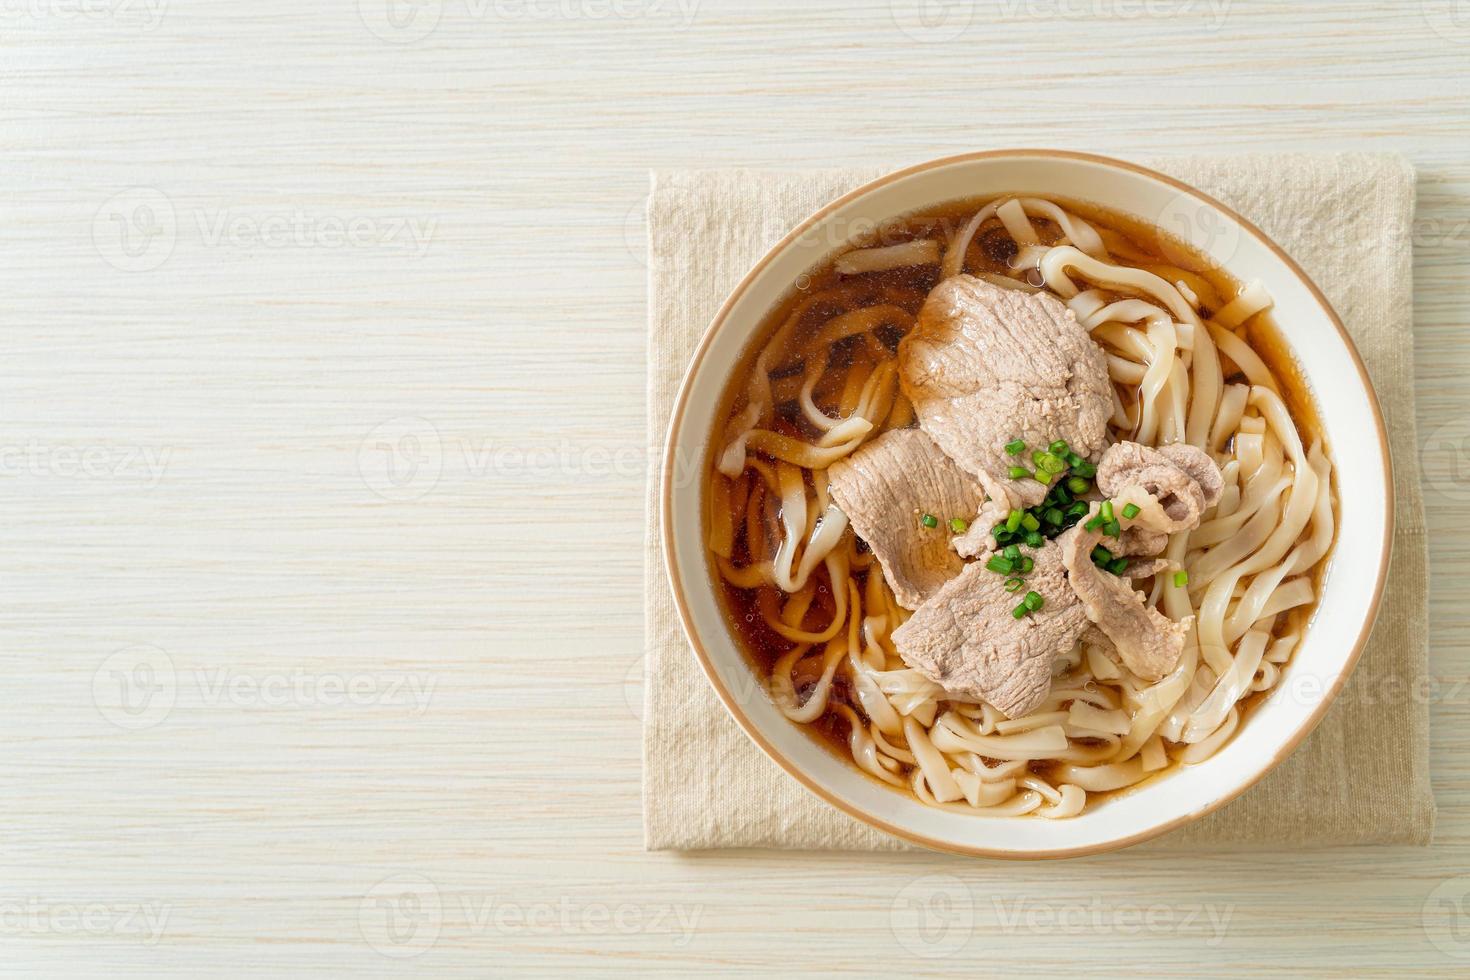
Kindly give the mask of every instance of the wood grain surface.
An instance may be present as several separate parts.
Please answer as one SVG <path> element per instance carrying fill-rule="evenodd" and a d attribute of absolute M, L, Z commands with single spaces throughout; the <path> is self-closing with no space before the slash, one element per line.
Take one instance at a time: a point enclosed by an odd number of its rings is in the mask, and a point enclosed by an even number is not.
<path fill-rule="evenodd" d="M 7 680 L 0 724 L 0 971 L 34 975 L 507 975 L 585 970 L 1087 975 L 1397 972 L 1462 975 L 1470 959 L 1470 610 L 1470 313 L 1470 8 L 1461 0 L 1392 3 L 1210 0 L 1004 0 L 989 4 L 676 0 L 0 0 L 0 189 L 0 658 Z M 1402 151 L 1420 170 L 1415 272 L 1417 391 L 1432 563 L 1433 771 L 1441 816 L 1433 848 L 1113 856 L 1021 866 L 928 855 L 642 852 L 639 826 L 642 488 L 650 455 L 644 424 L 643 206 L 649 168 L 910 163 L 946 153 L 1007 145 L 1053 146 L 1124 155 L 1266 149 Z"/>

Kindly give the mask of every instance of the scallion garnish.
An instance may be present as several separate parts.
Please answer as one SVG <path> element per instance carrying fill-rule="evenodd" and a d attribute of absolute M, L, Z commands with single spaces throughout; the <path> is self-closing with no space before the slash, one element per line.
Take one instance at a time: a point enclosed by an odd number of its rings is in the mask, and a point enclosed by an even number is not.
<path fill-rule="evenodd" d="M 1140 512 L 1140 508 L 1135 504 L 1129 503 L 1124 506 L 1122 510 L 1123 517 L 1130 520 L 1136 518 Z"/>
<path fill-rule="evenodd" d="M 1086 522 L 1084 526 L 1085 530 L 1089 532 L 1096 531 L 1105 522 L 1099 513 L 1099 515 L 1095 515 Z"/>
<path fill-rule="evenodd" d="M 1023 600 L 1023 602 L 1017 605 L 1012 611 L 1013 618 L 1018 620 L 1024 617 L 1029 611 Z"/>
<path fill-rule="evenodd" d="M 1069 453 L 1070 449 L 1066 441 L 1058 439 L 1052 442 L 1048 447 L 1048 451 L 1053 454 L 1064 457 Z"/>
<path fill-rule="evenodd" d="M 1003 587 L 1007 592 L 1014 593 L 1023 587 L 1024 583 L 1022 579 L 1018 578 L 1011 578 L 1006 580 Z"/>
<path fill-rule="evenodd" d="M 986 562 L 986 568 L 991 571 L 1001 574 L 1010 574 L 1014 569 L 1014 565 L 1012 561 L 1001 555 L 994 555 Z"/>
<path fill-rule="evenodd" d="M 1017 570 L 1022 574 L 1029 574 L 1034 568 L 1034 560 L 1028 556 L 1023 556 L 1020 560 Z"/>
<path fill-rule="evenodd" d="M 923 526 L 927 528 L 934 528 L 938 526 L 938 519 L 933 515 L 925 513 L 921 516 L 920 521 Z"/>
<path fill-rule="evenodd" d="M 1038 453 L 1033 456 L 1039 471 L 1054 475 L 1060 474 L 1067 469 L 1067 465 L 1061 457 L 1051 453 Z"/>
<path fill-rule="evenodd" d="M 1173 583 L 1175 587 L 1182 588 L 1188 584 L 1189 578 L 1187 571 L 1179 571 L 1173 574 Z"/>
<path fill-rule="evenodd" d="M 1115 520 L 1113 502 L 1110 500 L 1104 500 L 1100 506 L 1100 513 L 1106 523 Z"/>
<path fill-rule="evenodd" d="M 1034 479 L 1034 474 L 1029 470 L 1021 466 L 1011 466 L 1008 470 L 1008 476 L 1011 480 Z"/>
<path fill-rule="evenodd" d="M 1121 527 L 1118 521 L 1111 520 L 1104 523 L 1103 528 L 1104 535 L 1117 538 L 1121 535 Z"/>
<path fill-rule="evenodd" d="M 1084 460 L 1072 466 L 1073 474 L 1076 476 L 1091 479 L 1096 476 L 1096 466 Z"/>
<path fill-rule="evenodd" d="M 1101 545 L 1096 545 L 1091 553 L 1091 557 L 1094 563 L 1100 565 L 1105 565 L 1113 559 L 1113 555 L 1110 550 Z"/>
<path fill-rule="evenodd" d="M 1016 439 L 1006 444 L 1004 448 L 1006 453 L 1013 456 L 1019 454 L 1025 450 L 1026 446 L 1025 442 L 1019 439 Z"/>
<path fill-rule="evenodd" d="M 1038 531 L 1031 531 L 1026 533 L 1024 540 L 1027 545 L 1033 548 L 1041 548 L 1045 543 L 1045 537 Z"/>
<path fill-rule="evenodd" d="M 1014 544 L 1010 544 L 1003 549 L 1002 553 L 1005 558 L 1012 561 L 1018 561 L 1021 557 L 1020 547 Z"/>
<path fill-rule="evenodd" d="M 1022 515 L 1021 526 L 1028 531 L 1035 531 L 1039 529 L 1040 525 L 1039 520 L 1032 514 L 1026 513 Z"/>
<path fill-rule="evenodd" d="M 1034 612 L 1042 608 L 1044 604 L 1044 599 L 1038 592 L 1030 591 L 1026 595 L 1023 601 L 1025 608 L 1030 611 Z"/>
<path fill-rule="evenodd" d="M 1064 519 L 1064 515 L 1061 509 L 1054 507 L 1046 509 L 1043 513 L 1043 519 L 1047 524 L 1056 525 L 1060 525 Z"/>
<path fill-rule="evenodd" d="M 969 526 L 967 521 L 960 518 L 952 518 L 949 523 L 952 533 L 961 534 L 967 531 Z"/>

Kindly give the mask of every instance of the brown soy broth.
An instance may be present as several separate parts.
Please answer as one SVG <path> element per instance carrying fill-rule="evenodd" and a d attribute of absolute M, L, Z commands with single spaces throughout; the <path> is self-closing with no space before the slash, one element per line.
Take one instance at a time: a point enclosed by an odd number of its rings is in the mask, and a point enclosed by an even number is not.
<path fill-rule="evenodd" d="M 773 362 L 772 380 L 803 372 L 805 364 L 798 356 L 802 347 L 831 317 L 882 301 L 916 314 L 941 276 L 934 265 L 844 276 L 834 270 L 835 255 L 805 276 L 802 288 L 794 288 L 768 312 L 727 385 L 720 420 L 707 445 L 704 493 L 707 501 L 714 458 L 728 420 L 744 409 L 746 383 L 760 350 L 806 298 L 841 289 L 847 302 L 816 302 L 805 312 L 784 354 Z M 1183 244 L 1143 221 L 1085 202 L 1050 197 L 1063 208 L 1120 237 L 1147 259 L 1129 260 L 1127 264 L 1175 266 L 1200 277 L 1226 302 L 1238 294 L 1242 284 Z M 1249 319 L 1241 333 L 1277 378 L 1291 417 L 1307 445 L 1321 438 L 1321 426 L 1303 374 L 1290 349 L 1289 340 L 1266 311 Z M 725 582 L 711 562 L 709 571 L 722 600 L 729 628 L 760 677 L 768 678 L 776 661 L 794 645 L 769 627 L 761 615 L 762 590 L 784 596 L 773 585 L 744 590 Z M 962 200 L 895 220 L 839 249 L 898 244 L 927 236 L 948 242 L 990 198 Z M 991 218 L 977 232 L 966 255 L 965 270 L 1005 274 L 1017 249 L 997 219 Z M 829 709 L 815 722 L 802 726 L 830 751 L 851 763 L 846 719 Z M 831 588 L 824 566 L 813 571 L 821 601 L 814 602 L 801 626 L 821 630 L 831 620 Z M 777 406 L 775 429 L 798 438 L 812 438 L 801 413 Z M 1274 633 L 1279 636 L 1304 627 L 1315 611 L 1315 603 L 1279 616 Z M 736 531 L 732 561 L 738 568 L 751 561 L 750 547 L 742 532 L 746 516 L 734 515 Z M 1088 809 L 1099 801 L 1133 792 L 1176 767 L 1172 763 L 1136 784 L 1117 791 L 1088 793 Z M 835 679 L 829 700 L 864 715 L 840 673 Z M 1030 221 L 1045 245 L 1062 238 L 1059 227 L 1033 215 Z M 1255 708 L 1270 692 L 1245 696 L 1238 704 L 1243 726 Z M 884 337 L 879 327 L 879 339 L 894 357 L 900 332 Z M 1318 593 L 1327 563 L 1324 559 L 1312 572 Z M 1245 381 L 1241 372 L 1226 369 L 1224 383 Z M 1044 775 L 1054 764 L 1034 763 L 1032 770 Z M 854 579 L 865 585 L 867 571 L 853 571 Z M 1146 579 L 1138 587 L 1148 592 Z"/>

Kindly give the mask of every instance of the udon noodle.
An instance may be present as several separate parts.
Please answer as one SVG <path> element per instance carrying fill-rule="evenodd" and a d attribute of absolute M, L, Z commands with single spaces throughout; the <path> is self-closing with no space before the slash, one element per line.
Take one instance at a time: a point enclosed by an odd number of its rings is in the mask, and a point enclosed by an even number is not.
<path fill-rule="evenodd" d="M 769 693 L 788 718 L 823 735 L 868 775 L 938 807 L 980 815 L 1075 816 L 1096 797 L 1135 785 L 1173 766 L 1205 761 L 1233 737 L 1253 698 L 1275 687 L 1316 603 L 1319 569 L 1335 537 L 1331 463 L 1326 447 L 1312 433 L 1311 409 L 1268 321 L 1271 299 L 1257 284 L 1242 287 L 1150 229 L 1081 205 L 1028 197 L 1005 197 L 910 217 L 838 257 L 773 314 L 751 362 L 731 390 L 725 425 L 716 435 L 708 491 L 708 545 L 734 627 L 764 674 Z M 1148 602 L 1174 621 L 1196 617 L 1180 661 L 1163 679 L 1146 684 L 1086 639 L 1059 659 L 1046 702 L 1026 717 L 1008 719 L 987 703 L 956 697 L 904 663 L 890 637 L 911 613 L 897 603 L 880 567 L 828 494 L 827 468 L 886 430 L 914 425 L 915 413 L 900 389 L 895 349 L 934 284 L 961 271 L 1018 291 L 1049 291 L 1067 304 L 1105 352 L 1113 388 L 1112 436 L 1152 445 L 1185 442 L 1210 452 L 1224 475 L 1225 493 L 1196 530 L 1171 534 L 1163 556 L 1187 571 L 1187 587 L 1168 587 L 1162 574 L 1143 584 Z"/>

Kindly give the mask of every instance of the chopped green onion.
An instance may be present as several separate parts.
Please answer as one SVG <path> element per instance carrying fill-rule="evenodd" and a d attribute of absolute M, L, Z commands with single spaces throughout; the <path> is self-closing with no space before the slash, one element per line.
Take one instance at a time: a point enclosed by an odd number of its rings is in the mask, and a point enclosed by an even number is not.
<path fill-rule="evenodd" d="M 1089 480 L 1076 476 L 1072 476 L 1067 479 L 1065 483 L 1066 487 L 1071 493 L 1080 495 L 1087 492 L 1091 489 L 1092 485 Z"/>
<path fill-rule="evenodd" d="M 1101 545 L 1096 545 L 1091 553 L 1091 557 L 1094 562 L 1099 565 L 1105 565 L 1113 559 L 1113 555 L 1110 550 Z"/>
<path fill-rule="evenodd" d="M 1004 530 L 1004 525 L 997 525 L 992 532 L 998 545 L 1004 545 L 1010 542 L 1014 539 L 1014 535 Z"/>
<path fill-rule="evenodd" d="M 994 555 L 986 562 L 986 568 L 991 571 L 1001 574 L 1010 574 L 1014 569 L 1014 565 L 1012 561 L 1000 555 Z"/>
<path fill-rule="evenodd" d="M 1122 575 L 1126 570 L 1128 566 L 1128 558 L 1120 557 L 1112 560 L 1107 566 L 1107 570 L 1116 575 Z"/>
<path fill-rule="evenodd" d="M 1004 548 L 1002 553 L 1005 558 L 1012 561 L 1018 561 L 1021 557 L 1019 546 L 1011 544 Z"/>
<path fill-rule="evenodd" d="M 1023 600 L 1023 602 L 1017 605 L 1012 611 L 1013 618 L 1018 620 L 1026 616 L 1029 611 Z"/>
<path fill-rule="evenodd" d="M 1087 521 L 1084 527 L 1088 532 L 1096 531 L 1104 522 L 1103 518 L 1099 515 L 1095 515 Z"/>
<path fill-rule="evenodd" d="M 1033 591 L 1029 591 L 1024 598 L 1023 603 L 1027 610 L 1034 612 L 1042 608 L 1044 601 L 1043 597 L 1038 593 Z"/>
<path fill-rule="evenodd" d="M 1070 506 L 1066 512 L 1068 517 L 1073 518 L 1079 518 L 1087 513 L 1090 508 L 1087 502 L 1083 501 L 1077 501 Z"/>
<path fill-rule="evenodd" d="M 1121 528 L 1119 522 L 1115 520 L 1109 520 L 1103 526 L 1103 533 L 1108 536 L 1116 538 L 1120 536 L 1121 532 Z"/>
<path fill-rule="evenodd" d="M 1027 545 L 1033 548 L 1041 548 L 1045 543 L 1045 537 L 1038 531 L 1027 532 L 1024 540 Z"/>
<path fill-rule="evenodd" d="M 938 523 L 937 518 L 930 514 L 925 513 L 920 517 L 920 522 L 924 527 L 931 528 L 937 527 Z"/>
<path fill-rule="evenodd" d="M 1022 452 L 1026 447 L 1025 442 L 1019 439 L 1015 439 L 1005 445 L 1004 449 L 1007 454 L 1014 456 Z"/>
<path fill-rule="evenodd" d="M 1059 506 L 1064 507 L 1070 505 L 1075 498 L 1069 491 L 1064 482 L 1059 482 L 1053 488 L 1051 495 L 1051 499 Z"/>
<path fill-rule="evenodd" d="M 1022 579 L 1018 578 L 1009 578 L 1004 584 L 1005 591 L 1013 593 L 1023 587 L 1024 583 Z"/>
<path fill-rule="evenodd" d="M 1052 475 L 1063 473 L 1067 468 L 1065 461 L 1060 457 L 1050 453 L 1038 453 L 1033 457 L 1039 470 Z"/>
<path fill-rule="evenodd" d="M 1140 512 L 1140 508 L 1135 504 L 1129 503 L 1124 506 L 1122 510 L 1123 517 L 1130 520 L 1136 518 Z"/>
<path fill-rule="evenodd" d="M 1173 576 L 1173 583 L 1175 587 L 1182 588 L 1188 584 L 1189 578 L 1187 571 L 1178 571 Z"/>
<path fill-rule="evenodd" d="M 1064 454 L 1069 466 L 1075 468 L 1084 462 L 1084 458 L 1073 452 L 1070 451 Z"/>
<path fill-rule="evenodd" d="M 1013 509 L 1009 513 L 1005 523 L 1006 531 L 1014 532 L 1020 528 L 1023 519 L 1025 515 L 1023 511 L 1018 509 Z"/>
<path fill-rule="evenodd" d="M 1066 441 L 1058 439 L 1050 444 L 1048 448 L 1049 452 L 1056 455 L 1065 457 L 1069 452 L 1070 447 Z"/>
<path fill-rule="evenodd" d="M 1034 568 L 1034 560 L 1028 556 L 1023 556 L 1020 560 L 1017 570 L 1022 574 L 1029 574 Z"/>
<path fill-rule="evenodd" d="M 1053 525 L 1060 525 L 1065 517 L 1062 510 L 1056 507 L 1051 507 L 1044 511 L 1043 515 L 1043 520 L 1047 523 Z"/>
<path fill-rule="evenodd" d="M 1115 518 L 1113 503 L 1111 500 L 1104 500 L 1100 506 L 1100 513 L 1103 517 L 1105 521 L 1113 521 Z"/>
<path fill-rule="evenodd" d="M 1021 526 L 1028 531 L 1035 531 L 1039 529 L 1040 524 L 1037 518 L 1033 515 L 1029 513 L 1025 513 L 1021 520 Z"/>
<path fill-rule="evenodd" d="M 1085 478 L 1090 479 L 1096 476 L 1096 466 L 1084 460 L 1072 466 L 1074 475 Z"/>
<path fill-rule="evenodd" d="M 1011 466 L 1008 471 L 1008 476 L 1011 480 L 1034 479 L 1034 474 L 1029 470 L 1020 466 Z"/>
<path fill-rule="evenodd" d="M 950 520 L 949 525 L 952 531 L 957 534 L 961 534 L 967 531 L 969 526 L 967 521 L 959 518 L 954 518 Z"/>

